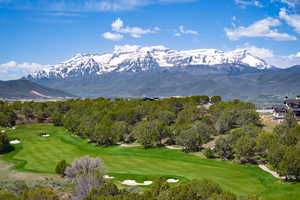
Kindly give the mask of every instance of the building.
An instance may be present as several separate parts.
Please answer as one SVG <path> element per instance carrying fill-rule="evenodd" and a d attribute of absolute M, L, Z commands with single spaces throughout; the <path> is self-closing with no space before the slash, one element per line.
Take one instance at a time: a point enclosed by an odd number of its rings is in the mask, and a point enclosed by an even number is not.
<path fill-rule="evenodd" d="M 274 119 L 284 119 L 285 115 L 288 111 L 288 110 L 292 110 L 294 113 L 297 120 L 300 120 L 300 96 L 296 96 L 298 97 L 295 99 L 290 99 L 287 97 L 285 97 L 284 102 L 284 104 L 274 105 L 273 106 L 273 115 Z"/>

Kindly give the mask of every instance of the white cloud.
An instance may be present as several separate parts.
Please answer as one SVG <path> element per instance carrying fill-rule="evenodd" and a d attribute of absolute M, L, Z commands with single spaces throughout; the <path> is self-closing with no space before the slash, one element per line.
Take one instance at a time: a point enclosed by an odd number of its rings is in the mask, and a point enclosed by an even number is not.
<path fill-rule="evenodd" d="M 274 18 L 269 17 L 258 21 L 247 27 L 241 26 L 240 26 L 236 28 L 229 29 L 231 28 L 225 28 L 225 30 L 227 37 L 231 40 L 239 40 L 240 38 L 247 37 L 261 37 L 270 38 L 279 41 L 297 40 L 297 38 L 286 33 L 282 33 L 278 32 L 278 30 L 273 28 L 273 27 L 277 27 L 281 25 L 281 23 L 278 19 L 274 19 Z"/>
<path fill-rule="evenodd" d="M 193 30 L 185 30 L 184 26 L 182 25 L 179 26 L 179 31 L 174 34 L 175 36 L 179 37 L 183 35 L 199 35 L 199 33 L 197 31 Z"/>
<path fill-rule="evenodd" d="M 241 47 L 239 48 L 245 49 L 250 52 L 250 53 L 263 59 L 270 58 L 274 57 L 273 51 L 269 49 L 265 48 L 261 48 L 248 44 L 250 43 L 246 43 Z"/>
<path fill-rule="evenodd" d="M 264 7 L 263 6 L 258 0 L 235 0 L 235 3 L 243 7 L 250 6 Z"/>
<path fill-rule="evenodd" d="M 39 70 L 45 67 L 45 66 L 39 64 L 33 63 L 18 63 L 14 61 L 10 61 L 10 62 L 2 64 L 0 64 L 0 80 L 12 80 L 21 78 L 37 70 Z"/>
<path fill-rule="evenodd" d="M 124 22 L 119 18 L 118 17 L 111 25 L 112 31 L 116 32 L 115 33 L 107 32 L 101 35 L 105 38 L 108 39 L 114 38 L 112 39 L 115 40 L 119 40 L 123 39 L 123 35 L 121 34 L 127 34 L 131 36 L 131 37 L 138 38 L 142 37 L 142 35 L 148 34 L 152 34 L 156 33 L 161 30 L 160 29 L 159 27 L 155 27 L 151 29 L 146 29 L 139 27 L 133 26 L 135 27 L 125 26 L 124 27 Z"/>
<path fill-rule="evenodd" d="M 238 46 L 237 49 L 245 49 L 251 53 L 253 55 L 265 60 L 268 64 L 281 68 L 287 68 L 291 67 L 295 65 L 300 65 L 300 52 L 298 52 L 294 54 L 283 56 L 285 55 L 276 55 L 272 50 L 265 48 L 257 47 L 248 43 L 246 43 L 241 46 Z"/>
<path fill-rule="evenodd" d="M 114 41 L 118 41 L 123 39 L 123 35 L 117 33 L 105 32 L 107 33 L 103 33 L 102 36 L 103 38 Z"/>
<path fill-rule="evenodd" d="M 296 65 L 300 65 L 300 55 L 299 57 L 300 52 L 298 52 L 298 53 L 287 56 L 276 56 L 269 58 L 266 59 L 266 61 L 275 66 L 282 68 L 287 68 Z"/>
<path fill-rule="evenodd" d="M 300 33 L 300 15 L 295 14 L 293 15 L 288 15 L 288 14 L 285 8 L 281 8 L 279 15 L 281 19 L 285 20 L 287 23 L 289 25 L 294 28 L 296 32 Z"/>
<path fill-rule="evenodd" d="M 123 21 L 119 18 L 118 19 L 114 21 L 111 25 L 113 31 L 115 31 L 119 32 L 123 26 L 124 25 Z"/>
<path fill-rule="evenodd" d="M 286 3 L 288 6 L 293 7 L 299 6 L 300 4 L 299 0 L 281 0 L 281 2 Z"/>

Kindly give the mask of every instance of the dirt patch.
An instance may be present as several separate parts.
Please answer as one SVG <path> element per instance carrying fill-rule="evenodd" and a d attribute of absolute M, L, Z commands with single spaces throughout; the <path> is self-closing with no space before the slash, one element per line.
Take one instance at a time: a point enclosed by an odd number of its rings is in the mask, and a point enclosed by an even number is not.
<path fill-rule="evenodd" d="M 220 138 L 225 137 L 224 135 L 220 135 L 218 136 L 213 136 L 213 140 L 211 140 L 211 141 L 207 143 L 202 145 L 203 148 L 206 148 L 213 149 L 215 146 L 216 141 Z"/>
<path fill-rule="evenodd" d="M 264 126 L 264 131 L 271 132 L 273 132 L 274 128 L 282 122 L 279 120 L 274 120 L 272 115 L 261 114 L 261 116 L 260 114 L 261 120 Z"/>
<path fill-rule="evenodd" d="M 280 179 L 284 179 L 284 177 L 281 177 L 277 172 L 273 171 L 270 169 L 265 165 L 264 165 L 263 161 L 257 160 L 256 163 L 258 164 L 259 168 L 269 173 L 273 176 Z"/>

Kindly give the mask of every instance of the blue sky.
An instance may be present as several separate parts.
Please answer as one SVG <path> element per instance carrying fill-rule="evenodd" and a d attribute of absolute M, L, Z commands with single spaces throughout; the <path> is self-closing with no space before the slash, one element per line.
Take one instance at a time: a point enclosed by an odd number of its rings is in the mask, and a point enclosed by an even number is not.
<path fill-rule="evenodd" d="M 115 45 L 140 45 L 145 46 L 162 45 L 175 49 L 213 48 L 225 50 L 233 50 L 237 48 L 246 48 L 279 67 L 285 67 L 300 63 L 300 5 L 299 0 L 0 0 L 0 79 L 4 80 L 16 78 L 45 64 L 54 64 L 65 60 L 77 53 L 98 53 L 111 52 Z"/>

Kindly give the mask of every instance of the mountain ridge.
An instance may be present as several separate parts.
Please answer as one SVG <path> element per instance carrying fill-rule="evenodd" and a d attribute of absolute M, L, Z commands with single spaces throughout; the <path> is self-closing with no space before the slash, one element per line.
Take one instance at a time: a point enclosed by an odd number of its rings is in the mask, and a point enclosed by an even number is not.
<path fill-rule="evenodd" d="M 184 50 L 180 51 L 167 48 L 163 46 L 155 46 L 145 47 L 124 45 L 126 46 L 116 46 L 114 51 L 112 53 L 100 54 L 78 54 L 68 60 L 58 64 L 45 67 L 45 69 L 35 72 L 26 77 L 29 79 L 63 79 L 69 77 L 79 77 L 83 76 L 96 75 L 96 76 L 112 72 L 137 72 L 172 68 L 176 67 L 203 66 L 210 66 L 212 67 L 222 65 L 230 65 L 236 69 L 249 67 L 250 68 L 260 70 L 268 70 L 274 68 L 265 61 L 253 55 L 248 51 L 244 49 L 239 49 L 227 52 L 214 49 L 204 49 Z"/>
<path fill-rule="evenodd" d="M 76 97 L 75 96 L 63 91 L 56 89 L 51 88 L 32 82 L 28 80 L 19 79 L 19 80 L 4 81 L 0 81 L 0 98 L 9 99 L 53 99 L 58 98 L 62 99 L 65 98 Z"/>

